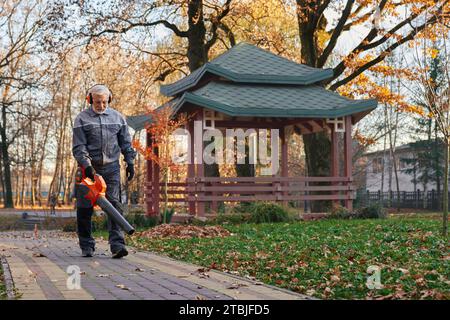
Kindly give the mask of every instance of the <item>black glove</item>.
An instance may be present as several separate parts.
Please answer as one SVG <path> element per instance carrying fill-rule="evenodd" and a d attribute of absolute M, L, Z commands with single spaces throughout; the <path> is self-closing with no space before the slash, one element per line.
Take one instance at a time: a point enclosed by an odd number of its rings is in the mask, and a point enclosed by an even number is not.
<path fill-rule="evenodd" d="M 89 166 L 85 168 L 85 176 L 89 178 L 93 181 L 95 181 L 95 176 L 96 172 L 94 168 L 91 166 Z"/>
<path fill-rule="evenodd" d="M 134 165 L 132 164 L 128 164 L 127 169 L 126 167 L 126 172 L 127 180 L 130 181 L 133 179 L 135 173 L 134 169 Z"/>

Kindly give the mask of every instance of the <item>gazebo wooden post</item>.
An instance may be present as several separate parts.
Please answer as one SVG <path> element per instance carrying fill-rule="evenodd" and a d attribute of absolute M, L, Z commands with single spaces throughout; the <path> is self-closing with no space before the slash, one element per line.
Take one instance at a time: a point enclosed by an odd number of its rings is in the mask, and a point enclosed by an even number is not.
<path fill-rule="evenodd" d="M 201 135 L 193 138 L 195 142 L 201 145 L 194 148 L 195 154 L 194 159 L 195 157 L 197 162 L 196 167 L 196 177 L 199 181 L 198 186 L 199 191 L 198 194 L 198 198 L 204 196 L 203 187 L 204 189 L 205 184 L 204 180 L 205 176 L 203 157 L 203 109 L 198 109 L 195 116 L 195 120 L 201 122 L 201 130 L 196 133 Z M 205 215 L 205 202 L 202 200 L 197 201 L 197 215 L 201 217 Z"/>
<path fill-rule="evenodd" d="M 189 137 L 188 149 L 189 161 L 187 173 L 188 181 L 187 186 L 190 191 L 188 194 L 188 198 L 192 198 L 195 197 L 195 192 L 192 191 L 195 187 L 196 183 L 197 182 L 193 181 L 195 177 L 194 150 L 194 121 L 189 119 L 188 126 Z M 195 216 L 196 212 L 196 202 L 193 200 L 188 201 L 189 211 L 189 215 Z"/>
<path fill-rule="evenodd" d="M 214 201 L 211 201 L 210 209 L 210 213 L 214 214 L 214 215 L 218 213 L 218 203 L 216 200 L 212 200 Z M 211 186 L 213 187 L 217 186 L 221 186 L 221 183 L 219 182 L 211 182 Z M 212 196 L 216 196 L 219 194 L 215 191 L 214 191 L 210 193 Z M 221 130 L 222 132 L 222 134 L 224 134 L 223 130 Z M 216 155 L 217 154 L 217 150 L 215 150 Z M 214 143 L 216 142 L 215 140 Z M 217 127 L 216 129 L 218 129 Z M 219 175 L 220 177 L 220 174 Z"/>
<path fill-rule="evenodd" d="M 331 154 L 330 173 L 331 177 L 338 177 L 339 175 L 339 164 L 338 143 L 338 135 L 335 129 L 335 125 L 333 124 L 329 127 L 331 127 L 331 134 L 330 132 L 331 140 Z M 339 204 L 339 200 L 333 200 L 332 204 L 335 209 Z M 331 192 L 333 195 L 338 194 L 340 193 L 336 191 Z M 338 183 L 334 182 L 333 181 L 332 185 L 338 185 Z"/>
<path fill-rule="evenodd" d="M 146 214 L 149 215 L 155 215 L 155 212 L 153 206 L 153 183 L 152 185 L 153 179 L 153 162 L 151 159 L 147 159 L 146 163 L 147 167 L 146 188 Z M 151 134 L 147 130 L 146 132 L 146 146 L 147 148 L 151 148 L 152 142 L 152 138 Z"/>
<path fill-rule="evenodd" d="M 153 193 L 153 202 L 152 200 L 154 213 L 157 217 L 158 216 L 160 215 L 160 209 L 159 205 L 160 199 L 160 168 L 158 164 L 159 163 L 153 162 L 153 167 L 152 171 L 153 175 L 152 185 Z M 154 156 L 158 157 L 159 155 L 159 149 L 156 145 L 153 149 Z"/>
<path fill-rule="evenodd" d="M 286 134 L 286 127 L 283 126 L 280 130 L 281 150 L 281 177 L 286 178 L 288 177 L 288 137 Z M 283 191 L 281 194 L 284 199 L 288 194 L 287 190 L 286 189 L 288 185 L 288 183 L 286 182 L 282 182 L 281 185 L 283 189 Z M 288 206 L 288 201 L 283 199 L 282 204 L 282 205 L 286 207 Z"/>
<path fill-rule="evenodd" d="M 352 131 L 352 120 L 351 116 L 345 116 L 345 123 L 344 146 L 344 172 L 347 179 L 347 186 L 350 186 L 352 181 L 352 135 L 351 137 Z M 353 210 L 353 200 L 349 197 L 353 195 L 351 190 L 347 190 L 346 193 L 345 207 L 349 210 Z"/>

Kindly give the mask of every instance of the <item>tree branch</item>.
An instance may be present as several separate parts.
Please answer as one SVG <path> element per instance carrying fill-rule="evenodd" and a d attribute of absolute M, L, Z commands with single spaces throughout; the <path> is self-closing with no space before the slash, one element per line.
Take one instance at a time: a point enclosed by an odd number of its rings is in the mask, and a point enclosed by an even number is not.
<path fill-rule="evenodd" d="M 358 24 L 363 22 L 371 16 L 374 12 L 373 10 L 372 10 L 359 17 L 352 21 L 348 23 L 344 26 L 342 31 L 349 31 L 353 25 Z M 360 6 L 358 9 L 362 7 L 364 6 Z"/>
<path fill-rule="evenodd" d="M 322 68 L 336 44 L 338 39 L 339 38 L 348 19 L 351 13 L 354 2 L 354 0 L 347 0 L 347 2 L 340 19 L 332 34 L 332 35 L 326 47 L 321 55 L 318 60 L 317 67 Z"/>
<path fill-rule="evenodd" d="M 211 19 L 212 26 L 211 29 L 212 36 L 210 40 L 206 42 L 205 47 L 206 52 L 208 52 L 210 48 L 214 45 L 217 40 L 218 35 L 217 33 L 217 29 L 218 29 L 222 19 L 229 13 L 230 9 L 230 5 L 232 0 L 227 0 L 222 10 L 218 12 L 216 16 Z"/>
<path fill-rule="evenodd" d="M 359 44 L 359 45 L 352 50 L 333 70 L 334 74 L 332 78 L 328 79 L 325 83 L 330 83 L 341 75 L 346 68 L 345 63 L 346 60 L 350 59 L 360 53 L 360 52 L 369 50 L 378 46 L 390 39 L 394 33 L 404 26 L 409 23 L 415 18 L 423 12 L 421 10 L 420 12 L 406 19 L 398 24 L 387 32 L 383 37 L 373 43 L 369 43 L 377 36 L 377 29 L 374 27 L 369 33 Z M 380 4 L 380 11 L 382 6 L 383 6 L 387 3 L 385 1 Z M 439 10 L 442 8 L 440 6 Z"/>
<path fill-rule="evenodd" d="M 132 29 L 139 27 L 149 27 L 158 25 L 162 24 L 167 28 L 173 31 L 177 36 L 182 37 L 187 37 L 189 32 L 179 30 L 177 26 L 165 20 L 159 20 L 152 22 L 139 22 L 135 23 L 128 21 L 129 25 L 118 30 L 114 29 L 106 29 L 99 32 L 95 34 L 87 35 L 89 34 L 82 34 L 89 37 L 88 45 L 92 39 L 100 36 L 107 33 L 111 33 L 120 34 L 125 33 Z"/>
<path fill-rule="evenodd" d="M 394 43 L 382 52 L 379 56 L 360 67 L 350 75 L 343 79 L 331 85 L 329 89 L 334 91 L 339 87 L 347 83 L 355 78 L 363 72 L 371 67 L 384 60 L 386 56 L 396 48 L 408 41 L 413 40 L 417 33 L 418 33 L 427 27 L 427 26 L 436 22 L 439 16 L 435 15 L 433 17 L 418 27 L 413 30 L 405 37 Z"/>
<path fill-rule="evenodd" d="M 236 40 L 234 34 L 231 30 L 225 23 L 221 22 L 219 25 L 219 28 L 223 30 L 226 34 L 230 42 L 231 47 L 236 45 Z"/>
<path fill-rule="evenodd" d="M 317 27 L 317 23 L 318 24 L 323 13 L 330 3 L 330 0 L 325 0 L 318 8 L 315 14 L 315 19 L 313 23 L 315 29 Z"/>

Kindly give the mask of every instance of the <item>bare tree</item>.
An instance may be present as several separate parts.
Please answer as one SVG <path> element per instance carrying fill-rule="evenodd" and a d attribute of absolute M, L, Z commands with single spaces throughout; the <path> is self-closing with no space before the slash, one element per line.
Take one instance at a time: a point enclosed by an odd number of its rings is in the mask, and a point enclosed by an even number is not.
<path fill-rule="evenodd" d="M 424 39 L 421 47 L 415 51 L 414 60 L 418 67 L 418 79 L 415 83 L 414 87 L 410 89 L 410 94 L 425 107 L 427 112 L 426 116 L 432 117 L 436 122 L 440 137 L 445 145 L 445 159 L 443 183 L 443 226 L 442 233 L 446 238 L 448 235 L 448 192 L 450 141 L 450 68 L 449 33 L 449 29 L 447 27 L 439 30 L 440 35 L 439 40 L 433 41 L 430 46 L 429 40 Z M 429 52 L 430 48 L 432 52 L 430 57 Z"/>
<path fill-rule="evenodd" d="M 5 1 L 0 5 L 0 9 L 2 13 L 0 17 L 0 36 L 2 39 L 0 50 L 0 91 L 1 95 L 0 106 L 0 141 L 3 169 L 3 176 L 5 189 L 4 196 L 4 203 L 5 207 L 13 207 L 11 176 L 11 163 L 9 153 L 9 149 L 16 139 L 21 133 L 23 126 L 18 127 L 16 123 L 12 125 L 11 117 L 20 113 L 15 108 L 18 104 L 23 103 L 21 95 L 22 91 L 35 86 L 37 79 L 41 76 L 31 68 L 27 59 L 36 52 L 38 45 L 35 41 L 38 36 L 42 26 L 45 13 L 45 6 L 38 2 L 28 1 L 24 0 L 22 1 Z"/>
<path fill-rule="evenodd" d="M 429 2 L 419 0 L 413 3 L 409 1 L 400 1 L 376 0 L 362 3 L 354 0 L 333 1 L 327 0 L 296 0 L 299 31 L 301 46 L 300 52 L 303 63 L 318 68 L 326 67 L 332 63 L 333 76 L 323 83 L 332 90 L 336 90 L 356 79 L 363 73 L 380 63 L 392 52 L 397 48 L 414 39 L 423 31 L 429 30 L 431 26 L 437 23 L 444 23 L 448 17 L 449 6 L 448 1 L 435 1 Z M 304 137 L 309 174 L 318 176 L 328 174 L 329 170 L 330 144 L 329 139 L 324 132 Z M 340 58 L 333 54 L 339 48 L 338 44 L 343 35 L 359 26 L 364 27 L 367 31 L 354 47 L 347 52 L 338 52 Z M 386 22 L 393 12 L 405 12 L 392 23 Z M 330 10 L 337 14 L 338 18 L 329 20 L 325 13 Z M 327 41 L 320 41 L 325 37 Z"/>

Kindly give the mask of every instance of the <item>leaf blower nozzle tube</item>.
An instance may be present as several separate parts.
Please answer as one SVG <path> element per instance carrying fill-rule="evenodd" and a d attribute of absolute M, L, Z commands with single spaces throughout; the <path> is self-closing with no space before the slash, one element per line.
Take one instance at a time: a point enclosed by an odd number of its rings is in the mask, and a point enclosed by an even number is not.
<path fill-rule="evenodd" d="M 79 185 L 81 195 L 83 196 L 91 202 L 92 206 L 97 205 L 125 232 L 129 235 L 133 234 L 135 230 L 105 196 L 106 188 L 106 184 L 104 180 L 100 175 L 96 174 L 94 182 L 90 178 L 86 178 L 84 174 L 84 170 L 82 168 L 82 175 L 81 179 L 77 179 L 77 182 Z"/>
<path fill-rule="evenodd" d="M 128 222 L 111 203 L 103 196 L 99 196 L 97 199 L 96 204 L 100 206 L 103 210 L 116 224 L 120 226 L 121 229 L 129 235 L 133 234 L 135 230 Z"/>

